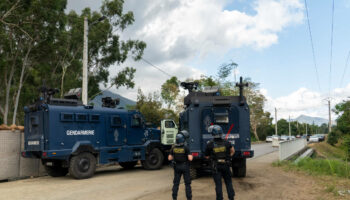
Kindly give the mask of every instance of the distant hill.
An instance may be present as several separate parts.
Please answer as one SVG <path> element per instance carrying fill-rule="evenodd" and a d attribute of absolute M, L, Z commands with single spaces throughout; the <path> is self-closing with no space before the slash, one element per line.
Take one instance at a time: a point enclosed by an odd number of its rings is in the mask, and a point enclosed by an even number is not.
<path fill-rule="evenodd" d="M 323 124 L 323 123 L 328 124 L 328 119 L 326 119 L 318 117 L 313 117 L 304 115 L 300 115 L 300 116 L 293 120 L 293 121 L 297 121 L 301 123 L 313 124 L 314 123 L 315 125 L 319 125 L 319 126 Z M 332 124 L 335 124 L 335 122 L 332 122 Z"/>
<path fill-rule="evenodd" d="M 97 96 L 92 100 L 89 102 L 94 104 L 93 105 L 97 107 L 101 107 L 102 105 L 102 98 L 107 97 L 111 97 L 113 99 L 119 98 L 120 100 L 120 105 L 119 103 L 118 107 L 122 107 L 126 108 L 127 105 L 136 105 L 136 102 L 127 98 L 124 97 L 120 95 L 107 90 L 108 91 L 101 92 L 103 93 Z"/>

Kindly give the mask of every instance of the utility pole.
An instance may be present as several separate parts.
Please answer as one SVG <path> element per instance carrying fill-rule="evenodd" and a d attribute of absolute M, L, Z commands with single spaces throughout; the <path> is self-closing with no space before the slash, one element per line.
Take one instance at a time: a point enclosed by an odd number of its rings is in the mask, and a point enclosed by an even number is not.
<path fill-rule="evenodd" d="M 88 18 L 86 17 L 84 17 L 84 25 L 83 48 L 83 64 L 82 91 L 82 99 L 83 105 L 87 105 L 88 103 L 88 33 L 89 29 Z M 104 15 L 97 20 L 91 23 L 90 26 L 92 26 L 97 23 L 102 21 L 107 18 Z"/>
<path fill-rule="evenodd" d="M 291 128 L 290 121 L 291 121 L 290 118 L 290 114 L 289 116 L 289 136 L 291 136 Z"/>
<path fill-rule="evenodd" d="M 331 100 L 329 97 L 328 101 L 328 105 L 329 117 L 329 133 L 330 133 L 332 128 L 331 113 Z"/>
<path fill-rule="evenodd" d="M 278 135 L 278 131 L 277 122 L 278 122 L 277 117 L 277 108 L 275 108 L 275 135 Z"/>
<path fill-rule="evenodd" d="M 297 123 L 297 132 L 299 136 L 300 134 L 300 132 L 298 126 L 298 120 Z"/>
<path fill-rule="evenodd" d="M 308 131 L 307 126 L 309 124 L 306 124 L 306 135 L 308 135 Z"/>
<path fill-rule="evenodd" d="M 83 49 L 83 71 L 82 90 L 82 101 L 84 105 L 87 105 L 88 103 L 88 21 L 87 17 L 84 17 L 84 26 Z"/>

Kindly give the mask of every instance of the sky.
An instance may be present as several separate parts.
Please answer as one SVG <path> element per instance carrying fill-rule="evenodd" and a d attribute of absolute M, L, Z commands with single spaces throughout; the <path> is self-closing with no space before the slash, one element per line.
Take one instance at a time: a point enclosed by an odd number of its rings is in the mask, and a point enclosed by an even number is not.
<path fill-rule="evenodd" d="M 232 61 L 238 64 L 237 76 L 249 77 L 255 82 L 260 83 L 260 89 L 267 99 L 265 107 L 268 112 L 274 113 L 274 108 L 278 108 L 278 118 L 295 118 L 302 114 L 310 116 L 328 118 L 328 110 L 327 103 L 324 99 L 331 97 L 332 101 L 332 106 L 347 99 L 350 95 L 350 69 L 345 68 L 348 54 L 350 50 L 350 29 L 349 25 L 350 13 L 350 0 L 335 0 L 334 11 L 332 61 L 331 60 L 332 0 L 306 0 L 308 8 L 311 31 L 314 47 L 316 66 L 314 65 L 304 0 L 142 0 L 126 0 L 124 6 L 124 11 L 134 11 L 135 23 L 120 34 L 122 38 L 143 40 L 148 44 L 143 57 L 161 69 L 183 81 L 189 78 L 199 78 L 202 74 L 216 76 L 218 66 Z M 112 76 L 125 66 L 131 66 L 137 69 L 134 89 L 119 88 L 112 91 L 131 99 L 136 100 L 138 87 L 147 93 L 159 90 L 161 86 L 169 77 L 143 61 L 135 62 L 129 60 L 121 66 L 113 66 L 109 69 Z M 67 11 L 74 10 L 78 12 L 85 7 L 89 7 L 93 10 L 99 10 L 102 1 L 96 0 L 68 0 Z M 234 80 L 234 73 L 229 78 Z M 319 85 L 316 78 L 319 77 Z M 333 112 L 332 117 L 336 117 Z"/>

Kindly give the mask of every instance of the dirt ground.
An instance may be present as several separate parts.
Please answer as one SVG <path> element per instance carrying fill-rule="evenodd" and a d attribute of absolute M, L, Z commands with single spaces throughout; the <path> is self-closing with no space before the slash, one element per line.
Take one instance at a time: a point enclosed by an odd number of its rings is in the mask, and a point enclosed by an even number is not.
<path fill-rule="evenodd" d="M 118 167 L 111 167 L 109 168 L 100 170 L 94 177 L 86 180 L 74 180 L 68 176 L 60 178 L 44 177 L 23 180 L 4 183 L 0 183 L 0 199 L 46 199 L 59 200 L 63 199 L 67 200 L 71 199 L 78 200 L 100 199 L 107 200 L 111 199 L 118 200 L 162 200 L 171 199 L 171 192 L 173 173 L 171 167 L 166 167 L 161 170 L 151 171 L 144 171 L 141 167 L 131 170 L 124 170 Z M 248 161 L 248 165 L 247 177 L 239 179 L 233 177 L 233 182 L 236 193 L 236 199 L 241 200 L 266 200 L 264 199 L 309 200 L 334 199 L 334 194 L 326 192 L 324 187 L 311 177 L 284 171 L 280 168 L 272 167 L 271 163 L 276 160 L 278 156 L 278 152 L 274 152 Z M 192 181 L 193 197 L 194 200 L 215 200 L 214 184 L 211 175 Z M 184 187 L 181 183 L 179 194 L 179 200 L 185 199 Z M 224 196 L 227 200 L 226 192 L 224 189 Z"/>

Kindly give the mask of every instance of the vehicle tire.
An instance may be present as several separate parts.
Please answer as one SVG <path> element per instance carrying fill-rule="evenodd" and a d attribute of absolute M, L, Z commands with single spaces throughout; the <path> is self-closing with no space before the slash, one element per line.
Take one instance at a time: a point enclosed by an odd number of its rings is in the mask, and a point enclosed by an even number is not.
<path fill-rule="evenodd" d="M 60 166 L 45 166 L 45 169 L 49 176 L 54 177 L 59 177 L 66 176 L 68 172 L 68 168 L 64 168 Z"/>
<path fill-rule="evenodd" d="M 119 165 L 123 167 L 125 169 L 131 169 L 135 167 L 137 163 L 137 161 L 133 161 L 131 162 L 120 162 Z"/>
<path fill-rule="evenodd" d="M 233 177 L 245 177 L 246 175 L 246 159 L 237 159 L 232 162 L 232 171 Z M 238 163 L 235 163 L 236 162 Z"/>
<path fill-rule="evenodd" d="M 194 167 L 191 165 L 190 166 L 190 174 L 191 180 L 197 179 L 198 177 L 198 170 Z"/>
<path fill-rule="evenodd" d="M 154 170 L 159 169 L 161 168 L 163 164 L 164 156 L 162 152 L 157 148 L 153 148 L 147 155 L 146 153 L 146 158 L 142 163 L 143 167 L 148 170 Z"/>
<path fill-rule="evenodd" d="M 71 176 L 77 179 L 83 179 L 92 177 L 94 175 L 96 168 L 96 159 L 94 155 L 90 153 L 86 152 L 84 152 L 72 157 L 69 164 L 69 172 Z"/>

